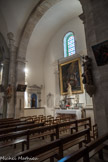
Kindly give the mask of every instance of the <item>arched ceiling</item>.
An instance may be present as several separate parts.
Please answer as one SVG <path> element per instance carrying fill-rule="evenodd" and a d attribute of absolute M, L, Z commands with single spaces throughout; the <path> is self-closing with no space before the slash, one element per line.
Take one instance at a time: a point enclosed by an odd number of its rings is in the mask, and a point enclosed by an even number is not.
<path fill-rule="evenodd" d="M 15 34 L 15 39 L 16 43 L 17 43 L 20 36 L 20 34 L 28 17 L 32 10 L 36 5 L 39 1 L 40 0 L 0 0 L 0 10 L 2 13 L 2 14 L 7 26 L 8 32 L 13 32 L 14 36 Z"/>
<path fill-rule="evenodd" d="M 45 49 L 47 48 L 48 44 L 52 37 L 63 25 L 74 17 L 80 15 L 82 12 L 81 4 L 80 4 L 79 0 L 50 0 L 45 0 L 46 2 L 48 1 L 49 5 L 49 8 L 38 22 L 36 25 L 34 30 L 31 36 L 28 47 L 27 58 L 29 54 L 29 50 L 30 52 L 32 47 L 32 52 L 35 51 L 37 51 L 42 54 L 45 53 Z M 4 0 L 0 0 L 0 9 L 2 13 L 6 23 L 7 24 L 8 32 L 13 32 L 13 33 L 15 36 L 15 40 L 18 44 L 18 40 L 20 36 L 22 30 L 27 19 L 34 7 L 38 4 L 39 0 L 8 0 L 10 1 Z M 43 41 L 44 40 L 45 40 L 43 45 L 41 47 L 41 44 Z"/>
<path fill-rule="evenodd" d="M 67 23 L 73 19 L 74 18 L 78 16 L 82 13 L 82 8 L 80 3 L 79 0 L 27 0 L 8 0 L 10 1 L 4 0 L 0 0 L 0 10 L 1 10 L 4 17 L 5 21 L 7 24 L 8 32 L 13 32 L 15 36 L 15 40 L 18 42 L 20 36 L 22 31 L 23 31 L 21 43 L 19 48 L 18 55 L 19 59 L 21 57 L 25 59 L 25 55 L 26 57 L 27 62 L 28 60 L 29 67 L 34 65 L 33 64 L 33 60 L 35 65 L 39 70 L 39 66 L 41 66 L 43 62 L 45 55 L 46 50 L 50 42 L 53 37 L 57 32 L 61 28 Z M 42 6 L 41 4 L 39 8 L 37 8 L 37 12 L 35 11 L 32 16 L 30 20 L 26 25 L 24 30 L 24 25 L 28 18 L 33 9 L 38 3 L 39 1 L 42 2 Z M 34 25 L 33 22 L 31 25 L 31 20 L 34 20 Z M 45 9 L 45 12 L 41 11 Z M 41 12 L 43 12 L 41 16 L 40 15 Z M 38 16 L 39 13 L 39 18 Z"/>
<path fill-rule="evenodd" d="M 39 64 L 39 60 L 41 60 L 41 62 L 44 58 L 44 55 L 49 43 L 51 39 L 62 26 L 71 20 L 75 17 L 79 16 L 82 12 L 82 8 L 80 3 L 79 0 L 61 0 L 61 1 L 52 6 L 42 17 L 39 21 L 35 27 L 30 39 L 27 50 L 27 60 L 30 61 L 31 59 L 31 55 L 35 55 Z"/>

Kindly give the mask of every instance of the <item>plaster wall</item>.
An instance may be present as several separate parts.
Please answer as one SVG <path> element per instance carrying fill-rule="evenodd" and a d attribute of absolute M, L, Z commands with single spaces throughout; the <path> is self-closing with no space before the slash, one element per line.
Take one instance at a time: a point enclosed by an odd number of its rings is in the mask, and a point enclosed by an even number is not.
<path fill-rule="evenodd" d="M 36 116 L 41 115 L 45 115 L 45 109 L 43 108 L 44 109 L 39 108 L 41 109 L 31 109 L 25 108 L 24 111 L 24 116 L 29 116 L 38 115 Z"/>
<path fill-rule="evenodd" d="M 59 76 L 58 61 L 64 57 L 63 40 L 64 37 L 67 32 L 71 31 L 75 34 L 76 48 L 76 53 L 81 55 L 85 55 L 87 54 L 86 47 L 85 38 L 84 27 L 81 20 L 77 17 L 76 17 L 69 22 L 63 25 L 63 27 L 59 29 L 57 33 L 53 36 L 49 43 L 45 56 L 44 71 L 45 90 L 45 106 L 47 107 L 46 112 L 46 113 L 51 114 L 53 115 L 54 111 L 53 108 L 58 106 L 59 105 L 59 101 L 61 98 L 59 86 Z M 79 95 L 79 99 L 80 103 L 84 103 L 84 106 L 86 106 L 85 97 L 85 93 Z M 51 94 L 52 96 L 51 101 L 52 99 L 52 105 L 49 106 L 48 95 Z"/>

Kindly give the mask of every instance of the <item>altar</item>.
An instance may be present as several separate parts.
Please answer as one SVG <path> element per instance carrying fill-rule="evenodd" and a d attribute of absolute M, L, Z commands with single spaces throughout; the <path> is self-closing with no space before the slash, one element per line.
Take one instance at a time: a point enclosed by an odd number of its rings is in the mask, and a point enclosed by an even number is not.
<path fill-rule="evenodd" d="M 73 114 L 76 115 L 76 119 L 81 119 L 81 109 L 67 109 L 65 110 L 59 109 L 55 111 L 55 116 L 57 116 L 59 114 L 71 114 L 69 115 Z"/>

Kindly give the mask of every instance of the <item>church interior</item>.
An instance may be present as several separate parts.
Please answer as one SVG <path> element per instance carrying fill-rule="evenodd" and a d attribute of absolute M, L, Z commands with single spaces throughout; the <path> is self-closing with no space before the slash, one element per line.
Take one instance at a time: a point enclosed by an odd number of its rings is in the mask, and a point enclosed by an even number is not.
<path fill-rule="evenodd" d="M 108 66 L 108 0 L 0 0 L 0 161 L 13 161 L 60 162 L 107 162 L 108 160 L 108 74 L 107 70 Z"/>

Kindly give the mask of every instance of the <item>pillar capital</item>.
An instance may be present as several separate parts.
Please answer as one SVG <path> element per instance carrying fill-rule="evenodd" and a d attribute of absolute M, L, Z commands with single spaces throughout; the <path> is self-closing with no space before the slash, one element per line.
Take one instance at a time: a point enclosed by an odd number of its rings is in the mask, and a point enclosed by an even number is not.
<path fill-rule="evenodd" d="M 14 39 L 14 34 L 12 32 L 8 32 L 10 33 L 7 33 L 7 36 L 9 40 L 14 40 L 13 37 Z"/>
<path fill-rule="evenodd" d="M 7 37 L 9 41 L 9 47 L 11 50 L 13 46 L 15 50 L 15 48 L 14 43 L 15 45 L 14 34 L 12 32 L 8 32 L 10 33 L 7 33 Z"/>

